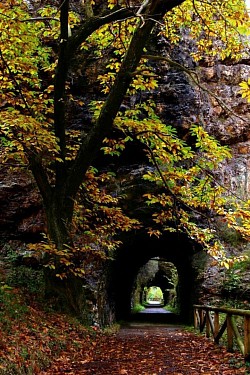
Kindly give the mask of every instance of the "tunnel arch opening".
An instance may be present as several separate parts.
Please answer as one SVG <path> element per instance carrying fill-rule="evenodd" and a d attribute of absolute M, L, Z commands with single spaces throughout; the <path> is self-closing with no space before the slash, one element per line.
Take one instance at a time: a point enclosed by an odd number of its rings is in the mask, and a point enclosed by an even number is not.
<path fill-rule="evenodd" d="M 135 295 L 135 289 L 136 279 L 142 267 L 150 261 L 156 259 L 174 266 L 178 275 L 178 282 L 176 286 L 176 306 L 179 312 L 180 320 L 185 323 L 191 323 L 193 316 L 193 304 L 197 302 L 197 270 L 193 263 L 193 256 L 201 252 L 200 246 L 182 234 L 172 233 L 165 234 L 158 238 L 149 237 L 147 233 L 139 231 L 133 235 L 127 235 L 123 240 L 123 244 L 117 253 L 111 267 L 111 272 L 109 294 L 109 299 L 114 307 L 116 320 L 127 320 L 131 319 L 131 309 Z M 154 281 L 155 286 L 161 286 L 158 282 Z M 164 303 L 169 299 L 165 294 Z"/>
<path fill-rule="evenodd" d="M 172 311 L 177 312 L 176 299 L 177 301 L 178 272 L 174 264 L 162 258 L 156 257 L 150 259 L 147 263 L 140 268 L 135 280 L 132 291 L 131 306 L 131 312 L 134 313 L 148 307 L 164 307 L 164 306 Z"/>
<path fill-rule="evenodd" d="M 156 306 L 164 304 L 163 291 L 162 293 L 161 287 L 153 285 L 155 286 L 151 286 L 145 290 L 145 297 L 144 304 L 150 306 Z"/>

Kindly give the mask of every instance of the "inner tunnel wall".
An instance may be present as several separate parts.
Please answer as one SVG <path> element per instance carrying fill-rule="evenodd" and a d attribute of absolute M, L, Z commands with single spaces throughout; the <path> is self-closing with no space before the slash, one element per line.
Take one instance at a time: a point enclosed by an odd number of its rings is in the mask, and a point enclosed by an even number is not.
<path fill-rule="evenodd" d="M 150 237 L 145 233 L 138 233 L 123 239 L 123 245 L 117 253 L 111 267 L 111 276 L 108 294 L 110 299 L 115 307 L 115 315 L 117 320 L 126 320 L 130 318 L 131 310 L 131 301 L 134 283 L 139 270 L 149 259 L 158 257 L 174 264 L 178 271 L 177 302 L 180 314 L 180 320 L 185 323 L 192 323 L 193 315 L 193 304 L 198 302 L 197 284 L 197 270 L 193 265 L 193 257 L 200 249 L 185 236 L 174 234 L 165 235 L 160 238 L 154 238 Z"/>

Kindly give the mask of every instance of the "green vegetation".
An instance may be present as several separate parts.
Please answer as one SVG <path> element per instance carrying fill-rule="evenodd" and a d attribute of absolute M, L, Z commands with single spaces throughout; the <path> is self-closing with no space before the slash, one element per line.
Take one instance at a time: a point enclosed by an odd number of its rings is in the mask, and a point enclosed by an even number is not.
<path fill-rule="evenodd" d="M 163 307 L 164 309 L 173 313 L 179 315 L 179 311 L 178 307 L 172 304 L 168 304 Z"/>
<path fill-rule="evenodd" d="M 20 287 L 28 293 L 30 294 L 34 294 L 43 298 L 45 293 L 45 288 L 44 273 L 42 269 L 38 270 L 30 268 L 32 267 L 21 265 L 16 267 L 12 267 L 6 279 L 6 283 L 11 286 Z"/>
<path fill-rule="evenodd" d="M 160 288 L 156 286 L 152 286 L 148 288 L 146 295 L 146 299 L 145 303 L 150 303 L 154 302 L 161 303 L 163 302 L 163 294 L 161 288 Z"/>
<path fill-rule="evenodd" d="M 0 311 L 0 320 L 3 325 L 4 329 L 4 330 L 8 331 L 11 329 L 10 322 L 15 319 L 16 320 L 20 323 L 21 323 L 24 316 L 27 311 L 27 307 L 21 303 L 21 298 L 20 298 L 15 290 L 6 284 L 2 282 L 0 288 L 0 304 L 1 308 Z"/>
<path fill-rule="evenodd" d="M 226 270 L 225 275 L 224 281 L 222 287 L 222 292 L 228 299 L 224 302 L 230 305 L 235 308 L 243 308 L 250 309 L 249 296 L 249 282 L 248 277 L 250 269 L 249 250 L 244 249 L 244 252 L 247 257 L 244 261 L 235 263 L 229 270 Z"/>
<path fill-rule="evenodd" d="M 143 305 L 137 304 L 134 306 L 133 305 L 132 312 L 131 310 L 132 314 L 133 314 L 137 313 L 146 309 L 145 308 Z"/>

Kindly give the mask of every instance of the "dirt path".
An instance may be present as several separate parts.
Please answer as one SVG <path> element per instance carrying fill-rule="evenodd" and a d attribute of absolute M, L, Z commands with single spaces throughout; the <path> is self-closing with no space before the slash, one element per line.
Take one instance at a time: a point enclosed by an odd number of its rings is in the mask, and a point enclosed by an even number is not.
<path fill-rule="evenodd" d="M 144 310 L 140 311 L 139 315 L 140 314 L 171 314 L 171 312 L 161 307 L 157 307 L 151 306 L 153 307 L 148 307 Z"/>
<path fill-rule="evenodd" d="M 77 375 L 81 374 L 94 375 L 164 375 L 172 374 L 177 375 L 233 375 L 248 374 L 242 364 L 242 356 L 240 355 L 227 353 L 225 349 L 216 346 L 208 340 L 185 331 L 180 328 L 171 326 L 150 326 L 132 323 L 130 327 L 122 328 L 117 334 L 110 336 L 104 335 L 98 336 L 91 346 L 83 349 L 79 346 L 79 351 L 76 353 L 65 352 L 62 356 L 48 371 L 42 373 L 51 375 L 62 374 L 72 374 Z"/>

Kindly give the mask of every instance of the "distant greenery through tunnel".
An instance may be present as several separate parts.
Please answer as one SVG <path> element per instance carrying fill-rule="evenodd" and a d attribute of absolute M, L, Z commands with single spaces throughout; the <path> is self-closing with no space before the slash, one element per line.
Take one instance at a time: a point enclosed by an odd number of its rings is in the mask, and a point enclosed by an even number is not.
<path fill-rule="evenodd" d="M 164 303 L 163 293 L 160 287 L 156 286 L 152 286 L 145 290 L 146 293 L 144 294 L 146 295 L 145 302 L 146 305 L 160 305 Z"/>
<path fill-rule="evenodd" d="M 175 311 L 177 310 L 176 301 L 177 301 L 178 279 L 178 273 L 174 264 L 163 259 L 157 257 L 151 259 L 143 266 L 140 269 L 135 280 L 131 300 L 131 309 L 132 313 L 136 313 L 148 307 L 161 307 L 166 306 L 166 308 Z"/>

